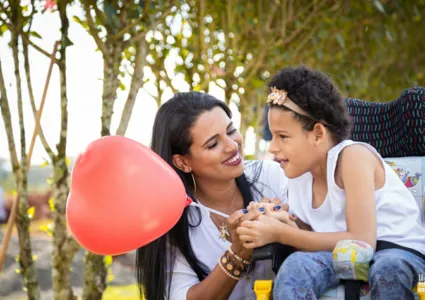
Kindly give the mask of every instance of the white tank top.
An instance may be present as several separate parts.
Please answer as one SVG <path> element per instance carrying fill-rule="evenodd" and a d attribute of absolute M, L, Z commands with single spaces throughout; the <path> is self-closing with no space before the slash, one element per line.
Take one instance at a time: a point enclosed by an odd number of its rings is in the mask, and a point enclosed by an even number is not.
<path fill-rule="evenodd" d="M 289 205 L 295 214 L 305 223 L 311 226 L 314 232 L 330 232 L 347 231 L 345 191 L 338 187 L 335 181 L 335 171 L 340 152 L 346 147 L 355 144 L 363 144 L 379 157 L 385 169 L 385 183 L 383 187 L 375 192 L 377 220 L 377 240 L 384 240 L 425 253 L 425 222 L 419 205 L 411 193 L 387 163 L 386 163 L 373 147 L 367 144 L 349 140 L 345 140 L 332 148 L 328 153 L 327 164 L 327 175 L 328 193 L 322 205 L 314 210 L 312 206 L 312 190 L 313 178 L 310 172 L 294 179 L 289 179 L 288 188 L 288 195 Z"/>

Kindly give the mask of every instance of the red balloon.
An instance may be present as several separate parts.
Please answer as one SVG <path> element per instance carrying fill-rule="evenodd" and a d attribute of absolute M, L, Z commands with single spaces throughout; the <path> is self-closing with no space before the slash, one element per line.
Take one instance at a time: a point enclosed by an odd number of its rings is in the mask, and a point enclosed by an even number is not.
<path fill-rule="evenodd" d="M 70 195 L 67 204 L 66 216 L 69 228 L 74 237 L 84 248 L 93 253 L 103 255 L 116 255 L 128 252 L 145 245 L 158 238 L 170 230 L 177 222 L 182 214 L 184 207 L 188 204 L 184 186 L 176 172 L 153 151 L 137 142 L 121 136 L 109 136 L 98 139 L 91 143 L 83 153 L 79 155 L 72 170 Z"/>

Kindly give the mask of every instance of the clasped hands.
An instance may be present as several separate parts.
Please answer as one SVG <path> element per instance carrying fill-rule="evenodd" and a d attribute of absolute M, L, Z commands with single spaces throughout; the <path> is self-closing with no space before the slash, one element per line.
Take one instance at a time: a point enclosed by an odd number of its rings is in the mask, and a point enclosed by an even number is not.
<path fill-rule="evenodd" d="M 260 203 L 251 202 L 247 208 L 243 210 L 244 216 L 239 218 L 235 229 L 241 244 L 248 249 L 258 248 L 267 244 L 273 243 L 279 241 L 279 232 L 278 227 L 287 226 L 298 227 L 295 223 L 296 217 L 289 213 L 289 206 L 276 198 L 272 200 L 264 198 Z"/>

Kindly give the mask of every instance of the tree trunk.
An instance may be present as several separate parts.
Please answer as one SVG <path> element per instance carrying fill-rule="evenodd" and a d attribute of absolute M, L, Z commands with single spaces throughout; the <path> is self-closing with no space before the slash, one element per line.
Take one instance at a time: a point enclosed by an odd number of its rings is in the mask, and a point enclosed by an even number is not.
<path fill-rule="evenodd" d="M 118 77 L 119 73 L 119 69 L 121 62 L 121 56 L 123 49 L 122 43 L 106 41 L 105 44 L 108 55 L 104 57 L 104 77 L 102 103 L 101 131 L 101 135 L 104 136 L 110 135 L 112 115 L 113 115 L 113 108 L 119 86 L 119 81 Z M 84 269 L 83 300 L 101 299 L 104 291 L 106 288 L 106 279 L 107 271 L 104 262 L 104 257 L 86 251 Z"/>
<path fill-rule="evenodd" d="M 21 161 L 19 171 L 19 175 L 15 177 L 18 188 L 19 198 L 15 201 L 19 201 L 19 209 L 15 219 L 19 238 L 20 249 L 19 262 L 24 281 L 24 285 L 27 290 L 28 299 L 40 299 L 40 292 L 36 276 L 36 272 L 32 252 L 29 230 L 28 203 L 27 174 L 27 163 L 26 144 L 25 129 L 23 111 L 22 89 L 20 73 L 18 42 L 19 34 L 17 31 L 12 31 L 12 35 L 11 46 L 13 55 L 15 70 L 15 76 L 17 92 L 20 136 L 21 152 Z"/>
<path fill-rule="evenodd" d="M 86 252 L 84 268 L 84 283 L 83 294 L 82 298 L 85 300 L 90 300 L 101 299 L 104 291 L 106 288 L 106 279 L 107 271 L 104 262 L 104 257 L 88 252 Z"/>
<path fill-rule="evenodd" d="M 119 44 L 119 42 L 106 42 L 105 45 L 107 49 L 108 55 L 104 56 L 103 85 L 102 105 L 101 130 L 101 135 L 106 136 L 110 135 L 110 130 L 114 104 L 117 97 L 117 90 L 120 84 L 118 76 L 119 76 L 119 68 L 121 63 L 122 45 Z"/>
<path fill-rule="evenodd" d="M 53 242 L 54 246 L 52 256 L 52 274 L 53 290 L 55 299 L 66 300 L 74 299 L 74 297 L 70 281 L 70 270 L 72 261 L 75 254 L 80 248 L 78 244 L 73 238 L 68 235 L 66 224 L 67 224 L 65 212 L 66 208 L 66 203 L 69 191 L 68 180 L 68 172 L 66 162 L 66 157 L 62 155 L 58 155 L 53 162 L 53 186 L 54 208 L 53 217 L 54 221 Z"/>
<path fill-rule="evenodd" d="M 70 283 L 71 265 L 74 255 L 80 248 L 78 244 L 72 237 L 68 235 L 66 224 L 66 205 L 69 191 L 68 180 L 69 176 L 68 167 L 66 163 L 66 155 L 67 133 L 68 120 L 67 103 L 68 105 L 67 92 L 66 61 L 66 51 L 68 40 L 68 35 L 69 21 L 66 14 L 67 1 L 57 2 L 61 23 L 61 38 L 59 71 L 60 79 L 60 92 L 61 114 L 60 137 L 57 146 L 57 154 L 53 159 L 53 176 L 52 185 L 54 201 L 53 223 L 54 221 L 53 240 L 52 267 L 52 277 L 54 298 L 62 300 L 70 300 L 74 299 L 72 288 Z"/>

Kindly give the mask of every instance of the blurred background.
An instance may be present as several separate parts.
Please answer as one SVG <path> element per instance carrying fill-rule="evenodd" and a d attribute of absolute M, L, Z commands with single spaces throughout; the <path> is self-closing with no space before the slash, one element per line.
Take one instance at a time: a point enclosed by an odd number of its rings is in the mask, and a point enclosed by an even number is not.
<path fill-rule="evenodd" d="M 360 0 L 356 1 L 304 0 L 197 0 L 189 1 L 143 0 L 136 1 L 54 0 L 0 0 L 0 103 L 1 107 L 0 140 L 0 240 L 4 241 L 6 224 L 13 204 L 19 193 L 18 214 L 0 276 L 0 298 L 17 299 L 69 299 L 73 295 L 86 299 L 137 299 L 132 253 L 118 257 L 99 257 L 82 251 L 66 230 L 64 213 L 69 187 L 69 174 L 75 157 L 93 140 L 105 135 L 124 135 L 149 146 L 153 121 L 158 107 L 176 92 L 193 90 L 207 92 L 226 102 L 234 113 L 234 121 L 245 137 L 245 159 L 268 159 L 265 124 L 265 102 L 268 92 L 266 85 L 271 75 L 286 66 L 304 64 L 328 73 L 346 96 L 376 102 L 387 102 L 395 99 L 407 88 L 425 84 L 425 1 Z M 41 127 L 29 165 L 28 154 L 35 125 L 35 115 L 40 106 L 48 75 L 50 61 L 56 40 L 60 42 L 50 78 L 41 120 Z"/>

